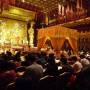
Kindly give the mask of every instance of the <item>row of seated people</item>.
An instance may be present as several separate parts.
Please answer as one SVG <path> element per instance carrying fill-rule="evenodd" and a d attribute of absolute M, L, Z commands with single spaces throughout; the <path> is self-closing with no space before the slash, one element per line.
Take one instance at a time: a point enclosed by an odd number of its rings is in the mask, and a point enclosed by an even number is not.
<path fill-rule="evenodd" d="M 0 90 L 89 90 L 90 88 L 90 83 L 89 85 L 90 77 L 90 63 L 89 58 L 86 58 L 84 54 L 76 56 L 75 55 L 69 56 L 68 57 L 62 54 L 58 61 L 60 62 L 56 63 L 56 61 L 57 61 L 55 56 L 54 53 L 50 53 L 47 57 L 47 55 L 45 52 L 37 53 L 31 52 L 27 53 L 23 52 L 25 53 L 18 52 L 14 55 L 10 52 L 5 53 L 7 54 L 3 53 L 0 56 Z"/>

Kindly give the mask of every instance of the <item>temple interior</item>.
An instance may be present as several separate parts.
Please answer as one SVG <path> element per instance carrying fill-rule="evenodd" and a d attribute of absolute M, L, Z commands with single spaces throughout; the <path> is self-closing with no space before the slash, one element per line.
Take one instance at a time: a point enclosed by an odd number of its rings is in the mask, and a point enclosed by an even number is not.
<path fill-rule="evenodd" d="M 0 90 L 90 90 L 90 0 L 0 0 Z"/>
<path fill-rule="evenodd" d="M 13 47 L 18 47 L 22 48 L 23 47 L 24 49 L 29 46 L 32 47 L 36 47 L 43 48 L 37 45 L 39 45 L 38 37 L 40 37 L 37 33 L 41 30 L 39 29 L 46 28 L 44 29 L 48 31 L 48 27 L 52 27 L 58 25 L 58 27 L 60 27 L 62 26 L 69 29 L 74 29 L 71 31 L 75 31 L 75 29 L 78 33 L 77 40 L 77 49 L 81 51 L 82 50 L 86 51 L 90 51 L 90 46 L 89 48 L 90 40 L 90 11 L 89 7 L 90 3 L 89 0 L 48 0 L 26 0 L 1 0 L 0 3 L 0 40 L 0 47 L 9 48 L 9 49 Z M 85 42 L 83 46 L 82 42 Z M 64 29 L 63 31 L 65 31 Z M 47 38 L 46 36 L 45 38 Z"/>

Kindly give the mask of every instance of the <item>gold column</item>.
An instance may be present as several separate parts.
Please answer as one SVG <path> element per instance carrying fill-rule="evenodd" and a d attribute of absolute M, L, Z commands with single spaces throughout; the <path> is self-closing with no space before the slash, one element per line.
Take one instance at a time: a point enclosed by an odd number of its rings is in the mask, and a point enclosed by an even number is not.
<path fill-rule="evenodd" d="M 28 31 L 29 35 L 29 43 L 31 47 L 34 47 L 34 42 L 33 44 L 34 38 L 34 27 L 33 29 L 34 22 L 31 22 L 31 26 Z"/>

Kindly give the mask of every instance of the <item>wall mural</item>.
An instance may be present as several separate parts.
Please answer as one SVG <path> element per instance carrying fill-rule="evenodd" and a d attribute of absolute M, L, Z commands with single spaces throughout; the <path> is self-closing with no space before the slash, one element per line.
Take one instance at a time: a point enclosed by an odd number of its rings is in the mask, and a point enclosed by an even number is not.
<path fill-rule="evenodd" d="M 4 44 L 17 45 L 27 44 L 27 36 L 26 29 L 27 31 L 26 23 L 24 22 L 15 20 L 7 19 L 0 18 L 0 44 L 3 45 Z"/>

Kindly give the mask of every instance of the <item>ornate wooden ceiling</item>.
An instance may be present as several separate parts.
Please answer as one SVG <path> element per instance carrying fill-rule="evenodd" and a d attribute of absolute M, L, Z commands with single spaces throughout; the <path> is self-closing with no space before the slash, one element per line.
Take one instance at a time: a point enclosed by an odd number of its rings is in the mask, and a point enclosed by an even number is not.
<path fill-rule="evenodd" d="M 56 8 L 58 8 L 58 3 L 62 1 L 66 1 L 64 0 L 16 0 L 19 1 L 26 2 L 31 4 L 32 5 L 33 5 L 42 9 L 42 12 L 46 12 L 45 13 L 50 11 Z"/>
<path fill-rule="evenodd" d="M 77 13 L 75 12 L 79 10 L 77 10 L 77 0 L 15 0 L 17 1 L 16 6 L 22 8 L 37 12 L 40 12 L 37 14 L 41 17 L 36 16 L 39 18 L 40 18 L 41 21 L 44 21 L 45 20 L 45 16 L 46 14 L 44 13 L 48 13 L 47 14 L 49 18 L 49 20 L 53 20 L 56 19 L 55 24 L 58 24 L 59 23 L 59 24 L 63 21 L 59 20 L 58 14 L 58 5 L 59 3 L 64 5 L 65 9 L 65 11 L 68 6 L 68 4 L 71 8 L 71 5 L 75 14 L 74 15 Z M 84 18 L 89 17 L 90 17 L 90 0 L 78 0 L 78 1 L 82 1 L 83 10 L 87 12 L 84 13 L 86 13 Z M 88 27 L 87 23 L 81 26 L 87 25 Z M 81 19 L 81 17 L 77 18 L 80 19 Z M 76 28 L 77 28 L 77 24 L 75 27 Z M 69 16 L 72 14 L 67 15 Z M 40 14 L 41 12 L 41 16 Z M 77 20 L 76 18 L 75 20 Z M 61 21 L 59 22 L 57 21 Z M 75 26 L 71 26 L 73 27 Z"/>
<path fill-rule="evenodd" d="M 58 4 L 59 0 L 25 0 L 27 1 L 31 2 L 30 3 L 35 5 L 36 6 L 40 6 L 38 7 L 43 8 L 41 9 L 45 12 L 52 11 L 50 10 L 54 9 L 58 7 Z"/>

